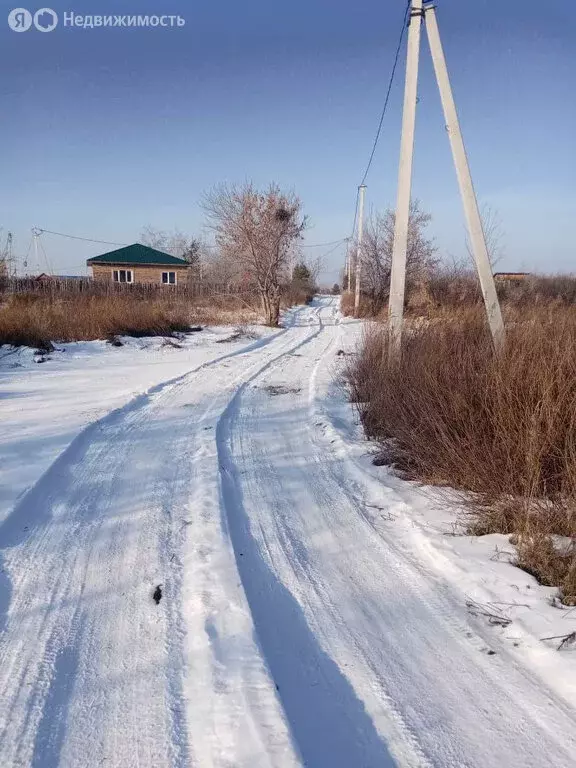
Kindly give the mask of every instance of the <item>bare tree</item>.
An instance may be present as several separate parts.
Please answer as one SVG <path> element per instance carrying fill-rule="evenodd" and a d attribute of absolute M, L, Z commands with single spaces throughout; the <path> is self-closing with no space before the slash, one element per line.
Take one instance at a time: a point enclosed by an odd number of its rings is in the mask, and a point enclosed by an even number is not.
<path fill-rule="evenodd" d="M 501 217 L 498 210 L 487 204 L 482 204 L 480 210 L 481 219 L 490 263 L 493 270 L 505 255 L 505 250 L 503 245 L 504 231 Z M 474 258 L 469 239 L 467 235 L 466 240 L 466 249 L 470 259 Z"/>
<path fill-rule="evenodd" d="M 196 238 L 188 236 L 176 229 L 171 232 L 167 232 L 162 230 L 157 230 L 150 226 L 146 226 L 142 231 L 140 235 L 140 241 L 144 244 L 172 255 L 184 259 L 194 266 L 199 266 L 201 260 L 202 244 L 200 240 Z"/>
<path fill-rule="evenodd" d="M 5 282 L 9 275 L 8 254 L 8 245 L 3 249 L 0 242 L 0 289 L 2 289 Z M 0 238 L 2 235 L 3 229 L 0 225 Z"/>
<path fill-rule="evenodd" d="M 259 191 L 250 183 L 239 186 L 219 185 L 204 197 L 203 205 L 208 217 L 208 225 L 215 235 L 216 244 L 223 259 L 236 263 L 253 283 L 259 293 L 266 324 L 278 325 L 280 309 L 280 291 L 282 283 L 289 280 L 293 251 L 306 226 L 306 219 L 301 214 L 301 201 L 292 193 L 283 193 L 275 183 L 263 192 Z"/>
<path fill-rule="evenodd" d="M 248 290 L 251 288 L 246 274 L 238 263 L 223 255 L 218 248 L 214 248 L 212 251 L 208 251 L 205 258 L 202 263 L 202 271 L 203 279 L 208 283 L 216 284 L 226 286 L 228 291 L 236 291 L 241 286 Z"/>
<path fill-rule="evenodd" d="M 305 262 L 310 272 L 311 276 L 311 281 L 313 285 L 318 285 L 320 275 L 324 268 L 324 255 L 319 255 L 315 257 L 308 257 Z"/>
<path fill-rule="evenodd" d="M 377 312 L 387 303 L 389 295 L 395 222 L 395 212 L 389 209 L 384 214 L 372 213 L 366 223 L 362 247 L 362 291 L 372 300 L 373 311 Z M 437 250 L 432 239 L 426 237 L 426 230 L 431 220 L 431 215 L 423 210 L 418 200 L 412 200 L 410 208 L 406 272 L 406 280 L 407 294 L 419 284 L 424 283 L 438 263 Z"/>

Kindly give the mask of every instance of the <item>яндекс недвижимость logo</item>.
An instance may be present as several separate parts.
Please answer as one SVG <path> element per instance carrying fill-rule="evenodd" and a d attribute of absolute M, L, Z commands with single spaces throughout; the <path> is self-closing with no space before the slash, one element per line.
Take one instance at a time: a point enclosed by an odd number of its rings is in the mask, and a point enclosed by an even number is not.
<path fill-rule="evenodd" d="M 186 19 L 178 14 L 163 13 L 151 14 L 78 14 L 72 11 L 62 12 L 60 19 L 57 13 L 51 8 L 41 8 L 33 14 L 25 8 L 15 8 L 8 14 L 8 25 L 14 32 L 26 32 L 34 26 L 38 32 L 52 32 L 62 20 L 61 28 L 89 30 L 98 30 L 136 28 L 166 30 L 164 29 L 183 29 L 186 25 Z"/>
<path fill-rule="evenodd" d="M 51 32 L 58 26 L 58 16 L 56 12 L 49 8 L 41 8 L 32 15 L 30 11 L 24 8 L 17 8 L 10 12 L 8 18 L 8 23 L 11 29 L 16 32 L 26 32 L 34 25 L 37 30 L 41 32 Z"/>

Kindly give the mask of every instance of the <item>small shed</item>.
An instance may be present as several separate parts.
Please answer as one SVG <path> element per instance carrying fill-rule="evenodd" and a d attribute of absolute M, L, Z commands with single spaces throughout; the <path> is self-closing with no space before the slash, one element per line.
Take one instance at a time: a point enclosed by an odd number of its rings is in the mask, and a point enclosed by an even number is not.
<path fill-rule="evenodd" d="M 141 244 L 133 244 L 92 258 L 87 260 L 87 265 L 92 271 L 92 275 L 95 280 L 106 281 L 122 284 L 139 284 L 173 286 L 186 283 L 190 266 L 189 262 L 185 260 Z"/>
<path fill-rule="evenodd" d="M 498 272 L 494 274 L 494 280 L 501 283 L 504 282 L 520 282 L 530 277 L 532 273 L 520 272 Z"/>

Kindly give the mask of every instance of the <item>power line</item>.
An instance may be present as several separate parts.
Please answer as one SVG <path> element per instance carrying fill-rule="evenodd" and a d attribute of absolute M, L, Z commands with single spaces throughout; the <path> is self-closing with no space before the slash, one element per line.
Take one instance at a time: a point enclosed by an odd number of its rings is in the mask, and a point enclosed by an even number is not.
<path fill-rule="evenodd" d="M 322 254 L 320 258 L 322 259 L 325 258 L 330 255 L 335 251 L 344 243 L 349 239 L 347 237 L 346 239 L 340 240 L 335 246 L 325 253 Z"/>
<path fill-rule="evenodd" d="M 30 253 L 32 246 L 33 242 L 33 238 L 31 238 L 23 264 L 24 269 L 26 274 L 28 274 L 29 260 Z"/>
<path fill-rule="evenodd" d="M 406 6 L 400 35 L 384 103 L 380 117 L 370 156 L 361 181 L 357 189 L 352 230 L 348 240 L 352 241 L 355 233 L 358 215 L 360 195 L 360 188 L 364 186 L 373 161 L 382 130 L 384 119 L 387 111 L 402 46 L 406 29 L 408 25 L 408 19 L 412 3 L 412 0 L 408 0 Z"/>
<path fill-rule="evenodd" d="M 66 238 L 99 244 L 112 245 L 123 247 L 127 245 L 126 243 L 121 243 L 106 241 L 71 235 L 43 229 L 41 228 L 37 228 L 40 233 L 54 235 Z"/>
<path fill-rule="evenodd" d="M 41 240 L 39 238 L 39 244 L 43 254 L 46 265 L 48 269 L 48 274 L 52 274 L 54 270 L 53 269 L 51 264 L 49 260 L 45 249 L 43 244 Z"/>
<path fill-rule="evenodd" d="M 306 244 L 300 247 L 304 248 L 328 247 L 334 245 L 338 245 L 346 241 L 349 238 L 341 238 L 341 239 L 329 242 L 310 244 Z"/>
<path fill-rule="evenodd" d="M 378 126 L 372 149 L 360 186 L 364 185 L 371 167 L 375 154 L 382 129 L 384 118 L 386 114 L 393 84 L 399 60 L 400 53 L 405 33 L 407 26 L 408 18 L 411 6 L 411 0 L 408 0 L 404 16 L 400 37 L 398 43 L 385 100 Z M 358 197 L 357 197 L 355 218 L 354 225 L 355 227 L 358 205 Z"/>
<path fill-rule="evenodd" d="M 87 242 L 110 245 L 114 245 L 122 247 L 126 246 L 128 244 L 101 240 L 84 237 L 76 236 L 40 228 L 36 228 L 38 233 L 49 234 L 71 239 Z M 336 247 L 346 242 L 349 238 L 340 238 L 342 239 L 326 242 L 300 245 L 303 248 L 311 248 L 335 246 Z M 201 247 L 209 249 L 215 249 L 219 246 L 214 245 L 204 244 Z"/>
<path fill-rule="evenodd" d="M 352 230 L 350 235 L 348 239 L 353 241 L 355 231 L 356 229 L 356 225 L 358 213 L 359 201 L 360 187 L 358 187 L 356 197 L 354 216 Z"/>
<path fill-rule="evenodd" d="M 352 230 L 350 236 L 339 241 L 338 244 L 353 239 L 356 227 L 358 213 L 359 201 L 360 187 L 364 185 L 371 167 L 375 154 L 382 129 L 390 98 L 395 76 L 397 69 L 401 50 L 407 26 L 411 5 L 411 0 L 408 0 L 405 11 L 400 35 L 396 51 L 393 65 L 383 108 L 381 113 L 377 130 L 367 165 L 363 175 L 362 180 L 357 190 L 353 223 Z M 335 244 L 337 242 L 332 243 L 318 244 L 318 246 L 327 246 Z M 310 245 L 305 247 L 318 247 L 315 245 Z"/>
<path fill-rule="evenodd" d="M 121 243 L 101 240 L 67 234 L 39 228 L 36 229 L 38 233 L 54 235 L 70 239 L 78 240 L 87 242 L 125 247 L 127 243 Z M 300 245 L 303 248 L 308 248 L 327 247 L 343 243 L 349 238 L 340 238 L 342 239 L 326 242 Z M 208 249 L 215 249 L 219 246 L 203 243 L 201 247 Z"/>

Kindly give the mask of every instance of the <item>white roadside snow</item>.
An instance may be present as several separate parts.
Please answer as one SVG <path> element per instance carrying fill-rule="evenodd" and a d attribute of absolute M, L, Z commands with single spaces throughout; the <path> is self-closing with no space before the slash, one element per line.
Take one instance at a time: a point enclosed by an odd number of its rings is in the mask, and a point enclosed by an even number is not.
<path fill-rule="evenodd" d="M 284 331 L 259 330 L 261 339 L 216 344 L 230 329 L 192 335 L 178 349 L 152 340 L 131 341 L 118 350 L 97 342 L 67 346 L 42 365 L 32 362 L 30 353 L 0 353 L 0 766 L 66 766 L 246 768 L 302 766 L 313 768 L 380 768 L 386 766 L 563 767 L 574 764 L 576 741 L 576 656 L 539 639 L 576 630 L 576 611 L 552 607 L 550 591 L 508 563 L 513 549 L 504 537 L 453 537 L 454 511 L 433 492 L 420 489 L 371 464 L 371 451 L 335 378 L 359 341 L 361 324 L 341 320 L 335 298 L 326 297 L 287 313 Z M 163 596 L 157 606 L 152 596 L 159 585 Z"/>
<path fill-rule="evenodd" d="M 57 344 L 54 352 L 47 355 L 36 354 L 33 349 L 0 347 L 0 466 L 2 470 L 2 482 L 0 488 L 0 523 L 9 512 L 17 498 L 37 481 L 58 456 L 85 427 L 151 390 L 215 359 L 253 346 L 275 332 L 264 328 L 248 328 L 251 338 L 227 342 L 235 334 L 232 328 L 220 327 L 189 334 L 182 338 L 121 338 L 122 347 L 114 347 L 103 341 Z"/>

